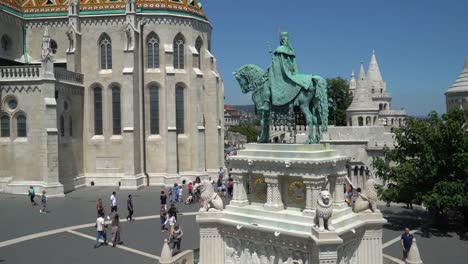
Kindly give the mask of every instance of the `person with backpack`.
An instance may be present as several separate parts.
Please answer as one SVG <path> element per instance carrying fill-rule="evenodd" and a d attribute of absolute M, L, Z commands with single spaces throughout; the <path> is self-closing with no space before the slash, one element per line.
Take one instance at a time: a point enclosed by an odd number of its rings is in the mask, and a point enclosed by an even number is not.
<path fill-rule="evenodd" d="M 30 186 L 29 190 L 28 191 L 28 196 L 30 197 L 30 201 L 32 205 L 32 206 L 36 206 L 37 204 L 34 199 L 35 197 L 35 191 L 33 186 Z"/>

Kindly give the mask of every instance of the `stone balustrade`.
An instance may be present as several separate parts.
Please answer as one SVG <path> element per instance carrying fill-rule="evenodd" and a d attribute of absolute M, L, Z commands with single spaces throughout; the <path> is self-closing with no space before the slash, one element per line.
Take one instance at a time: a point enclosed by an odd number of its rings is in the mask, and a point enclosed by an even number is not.
<path fill-rule="evenodd" d="M 30 80 L 39 79 L 41 74 L 40 75 L 41 66 L 39 65 L 27 65 L 25 66 L 14 66 L 0 67 L 0 77 L 1 81 L 20 80 L 26 81 Z"/>
<path fill-rule="evenodd" d="M 59 81 L 69 82 L 74 83 L 82 84 L 83 82 L 83 74 L 78 73 L 62 69 L 58 68 L 54 69 L 54 77 Z"/>
<path fill-rule="evenodd" d="M 378 93 L 376 94 L 372 94 L 372 98 L 375 99 L 391 99 L 391 95 L 388 93 Z"/>
<path fill-rule="evenodd" d="M 406 114 L 405 110 L 380 110 L 379 112 L 379 116 L 405 116 Z"/>

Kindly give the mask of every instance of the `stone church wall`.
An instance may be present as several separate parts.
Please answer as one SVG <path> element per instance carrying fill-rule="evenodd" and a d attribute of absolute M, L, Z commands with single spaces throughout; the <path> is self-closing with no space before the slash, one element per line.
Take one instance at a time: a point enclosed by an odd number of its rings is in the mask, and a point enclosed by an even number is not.
<path fill-rule="evenodd" d="M 2 47 L 0 47 L 0 58 L 10 60 L 17 61 L 21 61 L 23 53 L 23 38 L 21 22 L 20 18 L 2 11 L 0 11 L 0 39 L 5 35 L 9 41 L 8 45 L 6 46 L 6 50 Z"/>

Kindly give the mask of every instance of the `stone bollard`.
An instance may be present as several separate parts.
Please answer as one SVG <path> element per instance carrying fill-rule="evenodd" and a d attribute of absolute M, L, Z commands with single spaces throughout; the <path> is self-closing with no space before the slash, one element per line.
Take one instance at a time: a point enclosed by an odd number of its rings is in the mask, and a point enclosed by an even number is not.
<path fill-rule="evenodd" d="M 161 255 L 159 262 L 161 264 L 171 264 L 173 263 L 172 252 L 168 244 L 168 240 L 166 239 L 164 239 L 164 242 L 162 250 Z"/>
<path fill-rule="evenodd" d="M 421 260 L 419 250 L 416 243 L 416 239 L 414 237 L 412 243 L 412 244 L 407 257 L 405 261 L 406 264 L 423 264 L 423 261 Z"/>

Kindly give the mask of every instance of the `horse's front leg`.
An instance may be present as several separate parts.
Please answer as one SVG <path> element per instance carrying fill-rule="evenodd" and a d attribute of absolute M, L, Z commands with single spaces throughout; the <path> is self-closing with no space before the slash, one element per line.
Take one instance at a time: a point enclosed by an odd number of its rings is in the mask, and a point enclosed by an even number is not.
<path fill-rule="evenodd" d="M 262 110 L 260 115 L 261 119 L 260 121 L 261 129 L 260 134 L 259 143 L 267 143 L 268 139 L 267 137 L 267 133 L 265 132 L 267 128 L 267 122 L 266 111 Z"/>
<path fill-rule="evenodd" d="M 309 108 L 307 104 L 302 104 L 301 103 L 300 108 L 304 115 L 306 119 L 307 124 L 309 128 L 308 137 L 305 143 L 307 144 L 311 144 L 312 143 L 313 133 L 313 126 L 312 115 Z"/>

